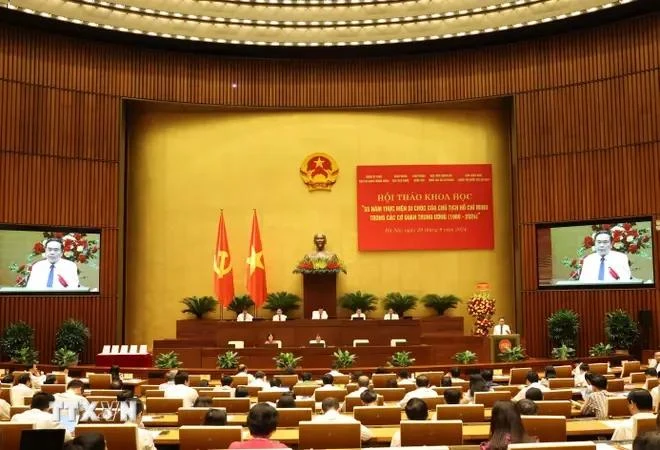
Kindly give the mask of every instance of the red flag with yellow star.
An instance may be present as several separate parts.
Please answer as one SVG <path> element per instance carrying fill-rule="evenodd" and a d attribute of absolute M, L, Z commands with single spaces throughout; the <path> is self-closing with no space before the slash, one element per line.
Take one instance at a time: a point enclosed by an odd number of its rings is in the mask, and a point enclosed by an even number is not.
<path fill-rule="evenodd" d="M 249 251 L 249 255 L 247 259 L 247 291 L 258 309 L 265 301 L 267 296 L 265 265 L 256 211 L 255 209 L 253 216 L 252 230 L 251 235 Z"/>
<path fill-rule="evenodd" d="M 229 305 L 233 299 L 235 294 L 234 288 L 232 264 L 223 214 L 221 210 L 218 228 L 214 258 L 213 263 L 213 271 L 214 291 L 217 299 L 225 308 Z"/>

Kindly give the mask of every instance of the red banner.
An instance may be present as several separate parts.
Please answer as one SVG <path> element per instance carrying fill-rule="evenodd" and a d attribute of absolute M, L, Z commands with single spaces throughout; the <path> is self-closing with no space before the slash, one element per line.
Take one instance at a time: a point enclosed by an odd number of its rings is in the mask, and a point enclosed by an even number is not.
<path fill-rule="evenodd" d="M 358 241 L 358 248 L 362 251 L 389 250 L 444 250 L 467 249 L 494 249 L 492 197 L 492 167 L 488 164 L 470 165 L 420 165 L 398 166 L 357 166 Z"/>

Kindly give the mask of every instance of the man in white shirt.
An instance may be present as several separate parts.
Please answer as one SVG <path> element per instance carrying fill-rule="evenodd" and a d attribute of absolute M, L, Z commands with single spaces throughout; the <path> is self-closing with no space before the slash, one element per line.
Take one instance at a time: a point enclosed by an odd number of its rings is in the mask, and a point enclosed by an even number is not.
<path fill-rule="evenodd" d="M 283 322 L 287 320 L 287 316 L 283 314 L 282 309 L 277 309 L 276 312 L 276 314 L 272 317 L 272 321 L 279 322 Z"/>
<path fill-rule="evenodd" d="M 182 407 L 192 407 L 199 396 L 197 391 L 189 386 L 189 377 L 187 372 L 179 371 L 175 377 L 175 385 L 165 390 L 164 398 L 181 398 L 183 401 Z"/>
<path fill-rule="evenodd" d="M 328 373 L 333 376 L 333 378 L 337 376 L 341 376 L 345 375 L 338 370 L 337 371 L 337 367 L 335 363 L 333 363 L 331 367 L 331 369 Z"/>
<path fill-rule="evenodd" d="M 354 397 L 359 398 L 362 393 L 363 392 L 368 389 L 370 381 L 368 376 L 364 375 L 362 375 L 358 377 L 357 384 L 358 388 L 354 391 L 350 392 L 345 396 L 353 398 Z"/>
<path fill-rule="evenodd" d="M 321 423 L 326 422 L 355 423 L 360 423 L 352 417 L 339 413 L 339 403 L 335 397 L 328 397 L 323 400 L 321 405 L 322 407 L 323 414 L 312 418 L 312 421 Z M 360 424 L 360 433 L 361 441 L 364 442 L 368 441 L 372 438 L 372 434 L 368 428 Z"/>
<path fill-rule="evenodd" d="M 509 326 L 505 322 L 505 318 L 501 317 L 498 322 L 498 324 L 494 326 L 492 334 L 495 335 L 509 335 L 511 334 L 511 330 Z"/>
<path fill-rule="evenodd" d="M 400 407 L 404 408 L 410 399 L 415 398 L 422 398 L 420 399 L 438 397 L 438 395 L 433 389 L 429 388 L 429 380 L 427 376 L 423 375 L 419 375 L 416 379 L 416 383 L 417 389 L 406 393 L 402 400 L 399 403 Z"/>
<path fill-rule="evenodd" d="M 152 432 L 146 429 L 145 428 L 142 422 L 144 409 L 144 405 L 140 399 L 135 397 L 125 400 L 129 405 L 134 403 L 136 416 L 134 424 L 137 426 L 137 450 L 156 450 L 156 447 L 154 443 Z"/>
<path fill-rule="evenodd" d="M 328 315 L 326 311 L 322 307 L 317 310 L 313 311 L 311 319 L 314 320 L 326 320 L 328 319 Z"/>
<path fill-rule="evenodd" d="M 334 377 L 329 373 L 325 373 L 321 378 L 322 385 L 315 390 L 335 390 L 340 389 L 333 385 L 334 381 Z"/>
<path fill-rule="evenodd" d="M 230 392 L 230 397 L 234 397 L 235 393 L 235 389 L 231 386 L 232 382 L 232 377 L 227 375 L 226 375 L 221 378 L 221 385 L 216 386 L 213 390 L 214 391 L 226 391 Z"/>
<path fill-rule="evenodd" d="M 173 369 L 168 371 L 165 375 L 166 382 L 160 384 L 158 388 L 160 390 L 166 390 L 173 386 L 174 386 L 174 379 L 178 370 L 179 369 Z"/>
<path fill-rule="evenodd" d="M 26 423 L 33 424 L 35 429 L 62 429 L 64 428 L 56 419 L 54 415 L 48 412 L 51 403 L 55 401 L 53 395 L 47 393 L 37 392 L 32 398 L 31 405 L 31 409 L 25 412 L 19 414 L 15 414 L 11 419 L 11 422 L 18 423 Z M 65 441 L 68 441 L 72 439 L 71 434 L 67 431 L 65 431 Z"/>
<path fill-rule="evenodd" d="M 353 320 L 366 320 L 366 316 L 359 307 L 355 312 L 355 313 L 350 316 L 350 319 Z"/>
<path fill-rule="evenodd" d="M 410 377 L 408 370 L 404 369 L 403 369 L 398 372 L 397 377 L 397 385 L 406 385 L 415 384 L 415 380 L 414 379 Z"/>
<path fill-rule="evenodd" d="M 426 421 L 428 418 L 428 406 L 422 399 L 418 398 L 411 398 L 409 402 L 406 403 L 405 407 L 405 411 L 407 419 L 410 420 Z M 393 435 L 391 441 L 391 447 L 401 447 L 401 433 L 399 429 Z"/>
<path fill-rule="evenodd" d="M 540 382 L 537 371 L 529 370 L 526 376 L 526 386 L 520 390 L 516 396 L 511 400 L 516 402 L 525 398 L 527 391 L 531 388 L 537 388 L 542 392 L 546 392 L 550 390 L 549 388 L 545 386 Z"/>
<path fill-rule="evenodd" d="M 587 283 L 601 283 L 630 282 L 631 278 L 631 271 L 627 254 L 612 250 L 612 236 L 609 231 L 601 230 L 596 233 L 594 237 L 595 252 L 585 257 L 582 264 L 579 281 Z"/>
<path fill-rule="evenodd" d="M 384 317 L 384 320 L 399 320 L 399 316 L 397 313 L 396 314 L 392 308 L 390 308 Z"/>
<path fill-rule="evenodd" d="M 271 384 L 267 381 L 265 373 L 261 371 L 257 371 L 254 375 L 254 380 L 247 385 L 249 386 L 253 386 L 262 387 L 262 389 L 269 388 Z"/>
<path fill-rule="evenodd" d="M 247 384 L 248 384 L 254 381 L 255 377 L 251 374 L 248 371 L 248 369 L 246 365 L 242 363 L 238 365 L 237 370 L 236 376 L 243 376 L 247 377 Z"/>
<path fill-rule="evenodd" d="M 237 322 L 252 322 L 253 320 L 253 316 L 246 311 L 248 310 L 244 309 L 237 317 Z"/>
<path fill-rule="evenodd" d="M 17 380 L 17 384 L 10 388 L 10 400 L 11 406 L 24 406 L 24 398 L 33 396 L 34 391 L 31 386 L 31 380 L 29 374 L 26 373 L 19 376 Z"/>
<path fill-rule="evenodd" d="M 67 385 L 67 391 L 63 393 L 59 393 L 55 395 L 55 403 L 62 404 L 64 409 L 69 408 L 76 408 L 80 414 L 86 411 L 89 406 L 89 401 L 83 396 L 84 390 L 84 385 L 82 381 L 78 379 L 72 379 Z"/>
<path fill-rule="evenodd" d="M 577 363 L 575 367 L 572 372 L 574 379 L 574 383 L 575 387 L 586 387 L 587 385 L 586 381 L 585 376 L 589 369 L 588 364 L 582 363 Z"/>
<path fill-rule="evenodd" d="M 655 418 L 652 409 L 652 398 L 650 393 L 643 389 L 632 389 L 627 396 L 628 402 L 628 406 L 631 416 L 631 418 L 625 421 L 616 428 L 611 438 L 612 441 L 627 440 L 631 440 L 635 438 L 633 434 L 634 423 L 637 419 L 644 418 Z"/>
<path fill-rule="evenodd" d="M 261 390 L 264 392 L 290 392 L 290 389 L 286 387 L 282 386 L 282 382 L 281 379 L 277 378 L 272 378 L 274 379 L 271 379 L 268 385 Z"/>
<path fill-rule="evenodd" d="M 11 419 L 10 418 L 11 405 L 3 399 L 0 399 L 0 421 L 7 420 Z"/>
<path fill-rule="evenodd" d="M 37 262 L 32 265 L 26 288 L 30 289 L 57 290 L 74 289 L 79 287 L 79 281 L 77 265 L 73 262 L 62 258 L 63 250 L 63 244 L 59 239 L 49 238 L 45 244 L 45 259 Z"/>

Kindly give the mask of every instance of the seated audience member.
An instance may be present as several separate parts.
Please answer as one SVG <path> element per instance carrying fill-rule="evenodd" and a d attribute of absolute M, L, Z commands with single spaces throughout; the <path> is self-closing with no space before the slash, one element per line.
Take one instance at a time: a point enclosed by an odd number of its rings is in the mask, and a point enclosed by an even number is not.
<path fill-rule="evenodd" d="M 136 414 L 135 423 L 137 426 L 137 450 L 156 450 L 156 446 L 155 446 L 152 433 L 144 427 L 142 421 L 144 410 L 144 405 L 140 399 L 136 398 L 133 398 L 126 401 L 130 404 L 134 404 Z"/>
<path fill-rule="evenodd" d="M 363 391 L 360 395 L 360 399 L 362 403 L 363 406 L 377 406 L 378 395 L 376 394 L 375 390 L 371 389 L 368 389 Z"/>
<path fill-rule="evenodd" d="M 410 399 L 415 398 L 431 398 L 439 396 L 434 390 L 429 387 L 429 381 L 428 377 L 424 375 L 421 375 L 416 377 L 416 384 L 417 388 L 414 390 L 406 393 L 402 400 L 398 403 L 403 409 Z"/>
<path fill-rule="evenodd" d="M 9 420 L 10 418 L 11 406 L 8 402 L 3 399 L 0 399 L 0 421 Z"/>
<path fill-rule="evenodd" d="M 350 316 L 350 320 L 366 320 L 366 316 L 359 307 L 355 312 L 355 313 Z"/>
<path fill-rule="evenodd" d="M 14 380 L 13 374 L 9 373 L 5 375 L 4 375 L 0 381 L 1 383 L 6 384 L 13 384 Z"/>
<path fill-rule="evenodd" d="M 257 371 L 254 375 L 254 379 L 252 382 L 248 383 L 248 386 L 253 386 L 262 387 L 262 389 L 269 388 L 271 384 L 267 381 L 265 373 L 262 371 Z"/>
<path fill-rule="evenodd" d="M 488 392 L 489 390 L 487 386 L 486 382 L 481 375 L 470 375 L 468 394 L 467 392 L 467 398 L 470 402 L 474 402 L 475 393 L 480 392 Z"/>
<path fill-rule="evenodd" d="M 516 403 L 516 408 L 521 415 L 536 415 L 538 410 L 536 403 L 532 400 L 528 399 L 522 399 Z"/>
<path fill-rule="evenodd" d="M 392 371 L 382 366 L 379 366 L 375 369 L 374 374 L 384 374 L 389 373 Z"/>
<path fill-rule="evenodd" d="M 247 424 L 250 434 L 250 439 L 231 443 L 228 449 L 256 449 L 279 448 L 289 448 L 278 441 L 270 441 L 270 437 L 275 431 L 278 424 L 278 413 L 276 409 L 267 403 L 258 403 L 250 409 L 247 419 Z"/>
<path fill-rule="evenodd" d="M 338 368 L 336 364 L 334 362 L 331 366 L 331 370 L 328 373 L 334 377 L 337 376 L 343 376 L 344 374 L 338 370 Z"/>
<path fill-rule="evenodd" d="M 396 313 L 394 311 L 391 307 L 384 316 L 384 320 L 399 320 L 399 315 Z"/>
<path fill-rule="evenodd" d="M 283 322 L 287 320 L 287 316 L 283 314 L 283 310 L 278 308 L 272 318 L 272 321 L 279 322 Z"/>
<path fill-rule="evenodd" d="M 174 378 L 175 385 L 165 390 L 164 398 L 181 398 L 183 401 L 182 407 L 192 407 L 199 396 L 198 392 L 193 388 L 189 386 L 189 376 L 187 372 L 179 371 Z"/>
<path fill-rule="evenodd" d="M 31 380 L 29 374 L 26 373 L 19 376 L 17 380 L 15 385 L 10 388 L 10 400 L 11 406 L 24 406 L 24 398 L 32 396 L 34 392 L 32 388 Z"/>
<path fill-rule="evenodd" d="M 493 371 L 489 369 L 485 369 L 480 372 L 480 374 L 486 383 L 486 386 L 488 390 L 492 390 L 493 386 L 498 386 L 498 384 L 493 382 Z"/>
<path fill-rule="evenodd" d="M 368 377 L 364 375 L 358 378 L 357 383 L 358 388 L 356 390 L 351 392 L 346 395 L 346 397 L 360 397 L 361 394 L 369 388 L 370 381 L 369 377 Z"/>
<path fill-rule="evenodd" d="M 314 339 L 310 341 L 310 344 L 317 344 L 325 346 L 325 342 L 321 335 L 317 333 Z"/>
<path fill-rule="evenodd" d="M 406 385 L 415 384 L 415 379 L 411 378 L 409 372 L 405 369 L 400 369 L 397 375 L 397 385 Z"/>
<path fill-rule="evenodd" d="M 334 376 L 329 373 L 327 373 L 322 376 L 321 380 L 322 382 L 322 386 L 316 389 L 319 390 L 334 390 L 338 388 L 334 386 Z"/>
<path fill-rule="evenodd" d="M 233 397 L 235 389 L 231 386 L 232 382 L 232 377 L 227 375 L 224 375 L 221 379 L 221 384 L 217 386 L 212 390 L 215 391 L 226 391 L 230 392 L 230 397 Z"/>
<path fill-rule="evenodd" d="M 586 401 L 588 397 L 592 394 L 593 391 L 592 380 L 595 374 L 589 372 L 584 375 L 585 382 L 585 386 L 581 391 L 580 395 L 581 393 L 582 399 Z"/>
<path fill-rule="evenodd" d="M 651 431 L 638 436 L 634 440 L 632 446 L 632 450 L 655 450 L 660 449 L 660 431 Z"/>
<path fill-rule="evenodd" d="M 544 379 L 547 380 L 557 378 L 556 370 L 554 366 L 546 366 L 545 368 L 545 372 Z"/>
<path fill-rule="evenodd" d="M 120 367 L 116 365 L 114 365 L 109 369 L 109 373 L 111 376 L 111 381 L 118 380 L 122 379 L 121 378 L 120 375 L 120 371 L 121 371 Z"/>
<path fill-rule="evenodd" d="M 49 412 L 50 404 L 55 400 L 52 394 L 37 392 L 32 398 L 30 410 L 22 413 L 16 414 L 11 418 L 11 422 L 20 423 L 26 423 L 33 424 L 35 429 L 63 429 L 64 427 L 57 421 L 55 416 Z M 68 441 L 72 439 L 71 434 L 67 431 L 65 434 L 65 441 Z"/>
<path fill-rule="evenodd" d="M 326 320 L 328 319 L 328 315 L 326 311 L 322 307 L 317 310 L 313 311 L 311 319 L 314 320 Z"/>
<path fill-rule="evenodd" d="M 446 375 L 442 377 L 441 382 L 441 387 L 452 387 L 452 378 L 450 375 Z"/>
<path fill-rule="evenodd" d="M 44 373 L 37 368 L 36 364 L 31 364 L 24 369 L 29 373 L 30 377 L 31 383 L 33 390 L 38 391 L 41 387 L 41 385 L 45 382 L 46 376 Z"/>
<path fill-rule="evenodd" d="M 650 378 L 651 379 L 659 378 L 658 377 L 657 369 L 649 367 L 644 372 L 646 376 L 646 379 L 643 388 L 649 391 L 651 391 L 648 386 Z M 654 409 L 655 411 L 655 407 L 654 405 Z"/>
<path fill-rule="evenodd" d="M 62 405 L 65 409 L 66 407 L 70 408 L 73 407 L 82 413 L 89 407 L 89 401 L 84 396 L 84 385 L 82 381 L 78 379 L 74 379 L 68 383 L 66 392 L 55 394 L 55 402 Z"/>
<path fill-rule="evenodd" d="M 455 367 L 451 369 L 450 368 L 450 372 L 452 383 L 462 382 L 464 381 L 461 377 L 461 372 L 460 368 Z"/>
<path fill-rule="evenodd" d="M 398 388 L 399 386 L 396 380 L 394 379 L 387 379 L 385 383 L 385 388 Z M 414 383 L 414 380 L 411 381 Z M 410 384 L 408 383 L 403 383 L 406 384 Z"/>
<path fill-rule="evenodd" d="M 52 374 L 47 374 L 43 384 L 47 385 L 52 384 L 56 384 L 57 379 L 56 375 Z"/>
<path fill-rule="evenodd" d="M 247 309 L 244 309 L 237 317 L 237 322 L 251 322 L 253 321 L 253 317 L 252 315 L 248 313 Z"/>
<path fill-rule="evenodd" d="M 323 414 L 312 418 L 312 422 L 331 422 L 354 423 L 357 421 L 353 417 L 339 413 L 339 403 L 335 397 L 328 397 L 323 400 L 321 405 L 322 407 Z M 369 440 L 373 437 L 371 431 L 361 424 L 360 431 L 361 441 L 364 442 Z"/>
<path fill-rule="evenodd" d="M 201 396 L 197 398 L 193 404 L 193 407 L 211 407 L 213 406 L 213 402 L 211 397 L 201 397 Z"/>
<path fill-rule="evenodd" d="M 526 434 L 520 415 L 513 402 L 509 401 L 496 401 L 493 407 L 490 425 L 489 441 L 482 443 L 480 448 L 483 450 L 507 450 L 509 444 L 530 442 L 534 441 Z"/>
<path fill-rule="evenodd" d="M 533 370 L 527 371 L 526 380 L 526 386 L 511 400 L 518 401 L 524 398 L 528 389 L 532 388 L 536 388 L 544 392 L 550 390 L 539 381 L 539 377 L 537 372 Z"/>
<path fill-rule="evenodd" d="M 227 426 L 227 415 L 226 410 L 220 409 L 210 408 L 204 417 L 202 425 L 209 426 Z"/>
<path fill-rule="evenodd" d="M 249 397 L 249 392 L 246 386 L 237 386 L 235 390 L 235 398 L 245 398 Z"/>
<path fill-rule="evenodd" d="M 534 388 L 530 388 L 526 391 L 525 395 L 525 399 L 526 399 L 534 401 L 542 401 L 543 399 L 543 393 L 540 389 Z"/>
<path fill-rule="evenodd" d="M 262 389 L 264 390 L 262 391 L 281 392 L 289 392 L 289 388 L 285 387 L 282 386 L 282 382 L 281 379 L 277 378 L 273 378 L 270 382 L 270 386 Z"/>
<path fill-rule="evenodd" d="M 246 365 L 242 363 L 238 365 L 236 375 L 239 376 L 246 376 L 248 380 L 248 384 L 254 381 L 254 376 L 248 372 L 248 369 Z"/>
<path fill-rule="evenodd" d="M 106 450 L 106 443 L 103 435 L 99 433 L 86 433 L 80 435 L 69 441 L 64 445 L 63 450 Z"/>
<path fill-rule="evenodd" d="M 585 379 L 585 375 L 589 369 L 588 364 L 582 363 L 577 363 L 575 367 L 572 371 L 574 379 L 574 383 L 575 387 L 586 387 L 587 384 Z"/>
<path fill-rule="evenodd" d="M 296 407 L 295 403 L 295 399 L 294 394 L 291 393 L 287 394 L 283 394 L 277 402 L 276 405 L 277 408 L 294 408 Z"/>
<path fill-rule="evenodd" d="M 448 389 L 443 392 L 443 396 L 445 400 L 445 403 L 449 405 L 453 405 L 460 404 L 462 397 L 462 392 L 458 389 Z"/>
<path fill-rule="evenodd" d="M 363 375 L 363 372 L 361 371 L 354 371 L 350 376 L 350 377 L 352 383 L 356 383 L 359 377 Z"/>
<path fill-rule="evenodd" d="M 123 384 L 122 380 L 118 379 L 114 380 L 112 380 L 110 384 L 110 389 L 116 390 L 120 390 L 123 388 Z"/>
<path fill-rule="evenodd" d="M 305 385 L 312 384 L 318 384 L 313 380 L 313 376 L 312 373 L 308 372 L 303 372 L 301 376 L 301 381 L 298 383 L 301 384 Z"/>
<path fill-rule="evenodd" d="M 600 375 L 595 374 L 590 377 L 591 379 L 592 392 L 587 398 L 581 410 L 581 415 L 586 416 L 595 416 L 597 419 L 602 420 L 607 419 L 607 379 Z"/>
<path fill-rule="evenodd" d="M 412 398 L 406 403 L 405 408 L 405 413 L 408 420 L 424 421 L 428 419 L 428 407 L 426 403 L 422 400 L 418 398 Z M 391 447 L 401 447 L 401 433 L 398 429 L 393 435 L 391 441 Z"/>
<path fill-rule="evenodd" d="M 163 390 L 163 391 L 173 386 L 174 386 L 174 380 L 176 375 L 178 371 L 178 369 L 173 369 L 168 371 L 165 375 L 165 382 L 160 384 L 158 388 L 159 390 Z"/>
<path fill-rule="evenodd" d="M 652 403 L 653 401 L 650 393 L 643 389 L 634 389 L 629 392 L 627 397 L 629 410 L 631 415 L 631 418 L 625 421 L 616 428 L 610 440 L 618 441 L 621 440 L 630 440 L 634 438 L 633 431 L 633 422 L 635 419 L 646 418 L 654 418 L 655 416 L 652 410 Z"/>

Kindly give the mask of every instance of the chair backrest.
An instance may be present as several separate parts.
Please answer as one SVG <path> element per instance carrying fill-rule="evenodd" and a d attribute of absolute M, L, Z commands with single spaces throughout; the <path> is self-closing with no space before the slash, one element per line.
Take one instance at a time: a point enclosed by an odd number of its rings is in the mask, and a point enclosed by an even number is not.
<path fill-rule="evenodd" d="M 386 373 L 382 374 L 373 374 L 371 378 L 372 383 L 375 388 L 386 388 L 388 380 L 396 380 L 398 376 L 394 373 Z"/>
<path fill-rule="evenodd" d="M 625 377 L 629 375 L 634 372 L 640 372 L 641 370 L 641 366 L 640 361 L 623 361 L 622 364 L 622 370 L 621 377 Z"/>
<path fill-rule="evenodd" d="M 250 398 L 213 398 L 212 403 L 213 407 L 221 407 L 226 409 L 227 413 L 247 413 L 250 408 Z"/>
<path fill-rule="evenodd" d="M 320 402 L 329 397 L 334 397 L 339 401 L 343 401 L 347 394 L 347 391 L 344 389 L 337 389 L 319 390 L 317 389 L 314 394 L 315 401 Z"/>
<path fill-rule="evenodd" d="M 148 414 L 163 413 L 176 413 L 183 405 L 183 399 L 179 398 L 168 398 L 150 397 L 146 397 L 146 411 Z"/>
<path fill-rule="evenodd" d="M 14 415 L 22 413 L 27 411 L 31 409 L 30 406 L 10 406 L 10 417 L 13 417 Z"/>
<path fill-rule="evenodd" d="M 248 383 L 248 379 L 247 375 L 235 375 L 233 376 L 232 377 L 232 381 L 231 385 L 232 387 L 236 387 L 242 385 L 247 385 Z"/>
<path fill-rule="evenodd" d="M 652 416 L 647 417 L 632 417 L 633 427 L 633 438 L 645 433 L 656 430 L 656 417 Z"/>
<path fill-rule="evenodd" d="M 650 391 L 652 389 L 658 386 L 659 384 L 659 382 L 658 378 L 648 378 L 646 381 L 648 390 Z"/>
<path fill-rule="evenodd" d="M 543 392 L 543 400 L 571 400 L 573 395 L 572 389 L 563 389 L 561 390 L 555 390 L 547 391 Z"/>
<path fill-rule="evenodd" d="M 558 442 L 565 441 L 567 436 L 566 425 L 566 417 L 562 416 L 522 416 L 523 425 L 527 434 L 531 437 L 535 438 L 540 442 Z"/>
<path fill-rule="evenodd" d="M 445 387 L 442 386 L 438 387 L 433 387 L 432 390 L 434 390 L 437 394 L 441 396 L 445 394 L 443 393 L 448 390 L 457 390 L 463 392 L 464 392 L 464 387 L 462 386 L 455 386 Z M 496 386 L 499 388 L 505 387 L 509 388 L 517 388 L 514 386 Z"/>
<path fill-rule="evenodd" d="M 569 389 L 574 387 L 575 383 L 574 378 L 552 378 L 548 380 L 550 389 Z"/>
<path fill-rule="evenodd" d="M 608 392 L 623 392 L 625 389 L 625 381 L 622 379 L 610 379 L 607 384 L 607 388 Z"/>
<path fill-rule="evenodd" d="M 509 376 L 509 384 L 514 385 L 518 385 L 525 384 L 526 380 L 527 373 L 532 369 L 528 367 L 526 368 L 511 368 Z"/>
<path fill-rule="evenodd" d="M 20 445 L 21 435 L 24 430 L 30 430 L 33 428 L 33 424 L 27 423 L 0 422 L 0 449 L 18 449 Z"/>
<path fill-rule="evenodd" d="M 279 375 L 274 375 L 274 377 L 272 378 L 280 379 L 283 387 L 288 387 L 290 388 L 295 385 L 298 381 L 298 376 L 294 374 L 277 374 Z"/>
<path fill-rule="evenodd" d="M 331 423 L 304 421 L 299 423 L 299 439 L 298 448 L 303 449 L 308 449 L 321 448 L 325 449 L 334 448 L 361 448 L 360 427 L 360 423 L 345 423 L 337 422 Z"/>
<path fill-rule="evenodd" d="M 0 399 L 4 400 L 9 403 L 10 403 L 10 387 L 4 388 L 0 388 Z"/>
<path fill-rule="evenodd" d="M 401 433 L 401 443 L 402 447 L 411 446 L 426 446 L 449 445 L 462 445 L 463 435 L 463 428 L 461 420 L 433 421 L 416 421 L 402 420 L 400 425 Z"/>
<path fill-rule="evenodd" d="M 604 375 L 607 374 L 609 368 L 608 363 L 589 363 L 589 372 L 596 374 Z"/>
<path fill-rule="evenodd" d="M 645 383 L 646 381 L 646 374 L 643 372 L 635 372 L 630 374 L 630 383 Z"/>
<path fill-rule="evenodd" d="M 148 390 L 144 391 L 145 393 L 145 397 L 156 397 L 163 398 L 165 393 L 165 391 L 156 389 L 157 390 L 150 389 L 152 390 Z"/>
<path fill-rule="evenodd" d="M 512 444 L 508 446 L 508 450 L 527 450 L 546 449 L 577 450 L 597 450 L 597 445 L 593 442 L 583 441 L 585 442 L 564 442 L 542 443 L 534 443 Z"/>
<path fill-rule="evenodd" d="M 610 417 L 621 417 L 630 416 L 630 413 L 628 405 L 628 401 L 626 397 L 607 397 L 607 415 Z"/>
<path fill-rule="evenodd" d="M 222 391 L 206 390 L 200 390 L 202 391 L 198 391 L 200 397 L 215 398 L 230 398 L 231 396 L 231 391 L 227 390 Z"/>
<path fill-rule="evenodd" d="M 65 434 L 65 429 L 37 429 L 35 430 L 23 430 L 21 434 L 19 450 L 33 450 L 37 449 L 42 450 L 62 450 Z"/>
<path fill-rule="evenodd" d="M 556 377 L 561 378 L 567 378 L 572 377 L 572 373 L 573 369 L 571 365 L 564 365 L 560 366 L 554 366 L 556 374 Z"/>
<path fill-rule="evenodd" d="M 481 404 L 487 407 L 492 407 L 496 401 L 501 401 L 499 400 L 507 401 L 511 399 L 511 393 L 507 391 L 494 391 L 490 392 L 474 392 L 474 404 Z"/>
<path fill-rule="evenodd" d="M 296 396 L 309 397 L 313 396 L 315 391 L 318 387 L 318 386 L 311 384 L 297 384 L 293 386 L 293 391 Z"/>
<path fill-rule="evenodd" d="M 287 392 L 277 391 L 259 391 L 257 397 L 259 402 L 271 402 L 275 403 Z"/>
<path fill-rule="evenodd" d="M 312 410 L 309 408 L 278 408 L 277 410 L 279 414 L 278 421 L 278 428 L 291 427 L 297 427 L 301 421 L 310 421 L 312 418 Z"/>
<path fill-rule="evenodd" d="M 41 386 L 41 392 L 52 394 L 60 393 L 64 393 L 66 390 L 66 385 L 64 384 L 44 384 L 42 385 Z"/>
<path fill-rule="evenodd" d="M 521 388 L 519 385 L 502 385 L 500 386 L 493 386 L 492 390 L 495 391 L 506 391 L 510 392 L 512 398 L 514 397 L 520 392 Z"/>
<path fill-rule="evenodd" d="M 466 404 L 460 405 L 436 405 L 436 420 L 460 420 L 465 423 L 468 422 L 485 422 L 485 407 L 481 404 Z"/>
<path fill-rule="evenodd" d="M 221 408 L 197 407 L 186 408 L 182 407 L 177 410 L 178 426 L 189 425 L 202 425 L 205 417 L 207 413 L 210 409 L 223 409 Z"/>
<path fill-rule="evenodd" d="M 189 375 L 189 386 L 192 387 L 199 387 L 201 383 L 202 379 L 208 379 L 209 377 L 207 374 L 205 378 L 204 375 L 194 374 L 196 375 Z"/>
<path fill-rule="evenodd" d="M 24 406 L 29 406 L 31 405 L 32 397 L 33 396 L 26 396 L 23 398 Z"/>
<path fill-rule="evenodd" d="M 350 393 L 357 390 L 358 388 L 358 387 L 357 383 L 347 383 L 349 384 L 345 384 L 344 387 L 347 391 L 347 393 Z"/>
<path fill-rule="evenodd" d="M 180 450 L 197 450 L 220 449 L 226 449 L 233 442 L 242 440 L 241 432 L 242 428 L 239 426 L 183 426 L 179 428 L 179 446 Z"/>
<path fill-rule="evenodd" d="M 128 353 L 133 354 L 139 353 L 138 352 L 138 345 L 136 344 L 132 344 L 134 345 L 129 345 L 129 348 Z"/>
<path fill-rule="evenodd" d="M 314 411 L 315 407 L 315 402 L 313 398 L 302 398 L 298 399 L 298 397 L 295 401 L 295 404 L 296 408 L 308 408 L 313 411 Z"/>
<path fill-rule="evenodd" d="M 404 388 L 375 388 L 374 391 L 379 395 L 383 396 L 384 401 L 398 401 L 404 398 L 406 392 Z"/>
<path fill-rule="evenodd" d="M 344 403 L 344 408 L 343 408 L 345 412 L 352 412 L 356 406 L 364 406 L 360 398 L 361 397 L 350 396 L 346 396 Z M 378 394 L 376 405 L 384 405 L 384 398 Z"/>
<path fill-rule="evenodd" d="M 263 390 L 263 387 L 261 386 L 248 386 L 250 385 L 246 386 L 248 393 L 249 397 L 254 397 L 256 398 L 259 392 Z"/>
<path fill-rule="evenodd" d="M 459 380 L 455 381 L 452 381 L 452 387 L 462 387 L 463 392 L 467 392 L 465 391 L 469 390 L 469 381 L 465 380 Z"/>
<path fill-rule="evenodd" d="M 571 417 L 572 406 L 571 401 L 567 400 L 544 400 L 534 402 L 537 406 L 537 414 L 544 416 L 550 415 L 551 416 L 563 416 L 567 418 Z"/>
<path fill-rule="evenodd" d="M 75 435 L 78 436 L 87 433 L 99 433 L 104 436 L 106 443 L 107 450 L 137 450 L 137 429 L 136 424 L 125 424 L 80 424 L 75 427 Z"/>
<path fill-rule="evenodd" d="M 429 380 L 429 386 L 441 386 L 441 382 L 443 377 L 445 374 L 445 372 L 439 371 L 431 371 L 427 372 L 423 372 L 417 373 L 417 376 L 422 375 L 426 375 Z"/>
<path fill-rule="evenodd" d="M 339 385 L 345 385 L 349 383 L 350 381 L 350 375 L 335 375 L 334 377 L 333 375 L 334 383 L 334 384 Z"/>
<path fill-rule="evenodd" d="M 353 410 L 353 414 L 354 418 L 366 426 L 373 425 L 390 425 L 399 424 L 401 420 L 401 410 L 399 406 L 356 406 Z"/>
<path fill-rule="evenodd" d="M 109 389 L 111 382 L 111 374 L 89 374 L 89 389 Z"/>
<path fill-rule="evenodd" d="M 425 402 L 427 406 L 429 411 L 431 411 L 435 410 L 437 405 L 441 405 L 445 404 L 445 401 L 444 396 L 438 396 L 436 397 L 424 397 L 420 398 Z"/>

